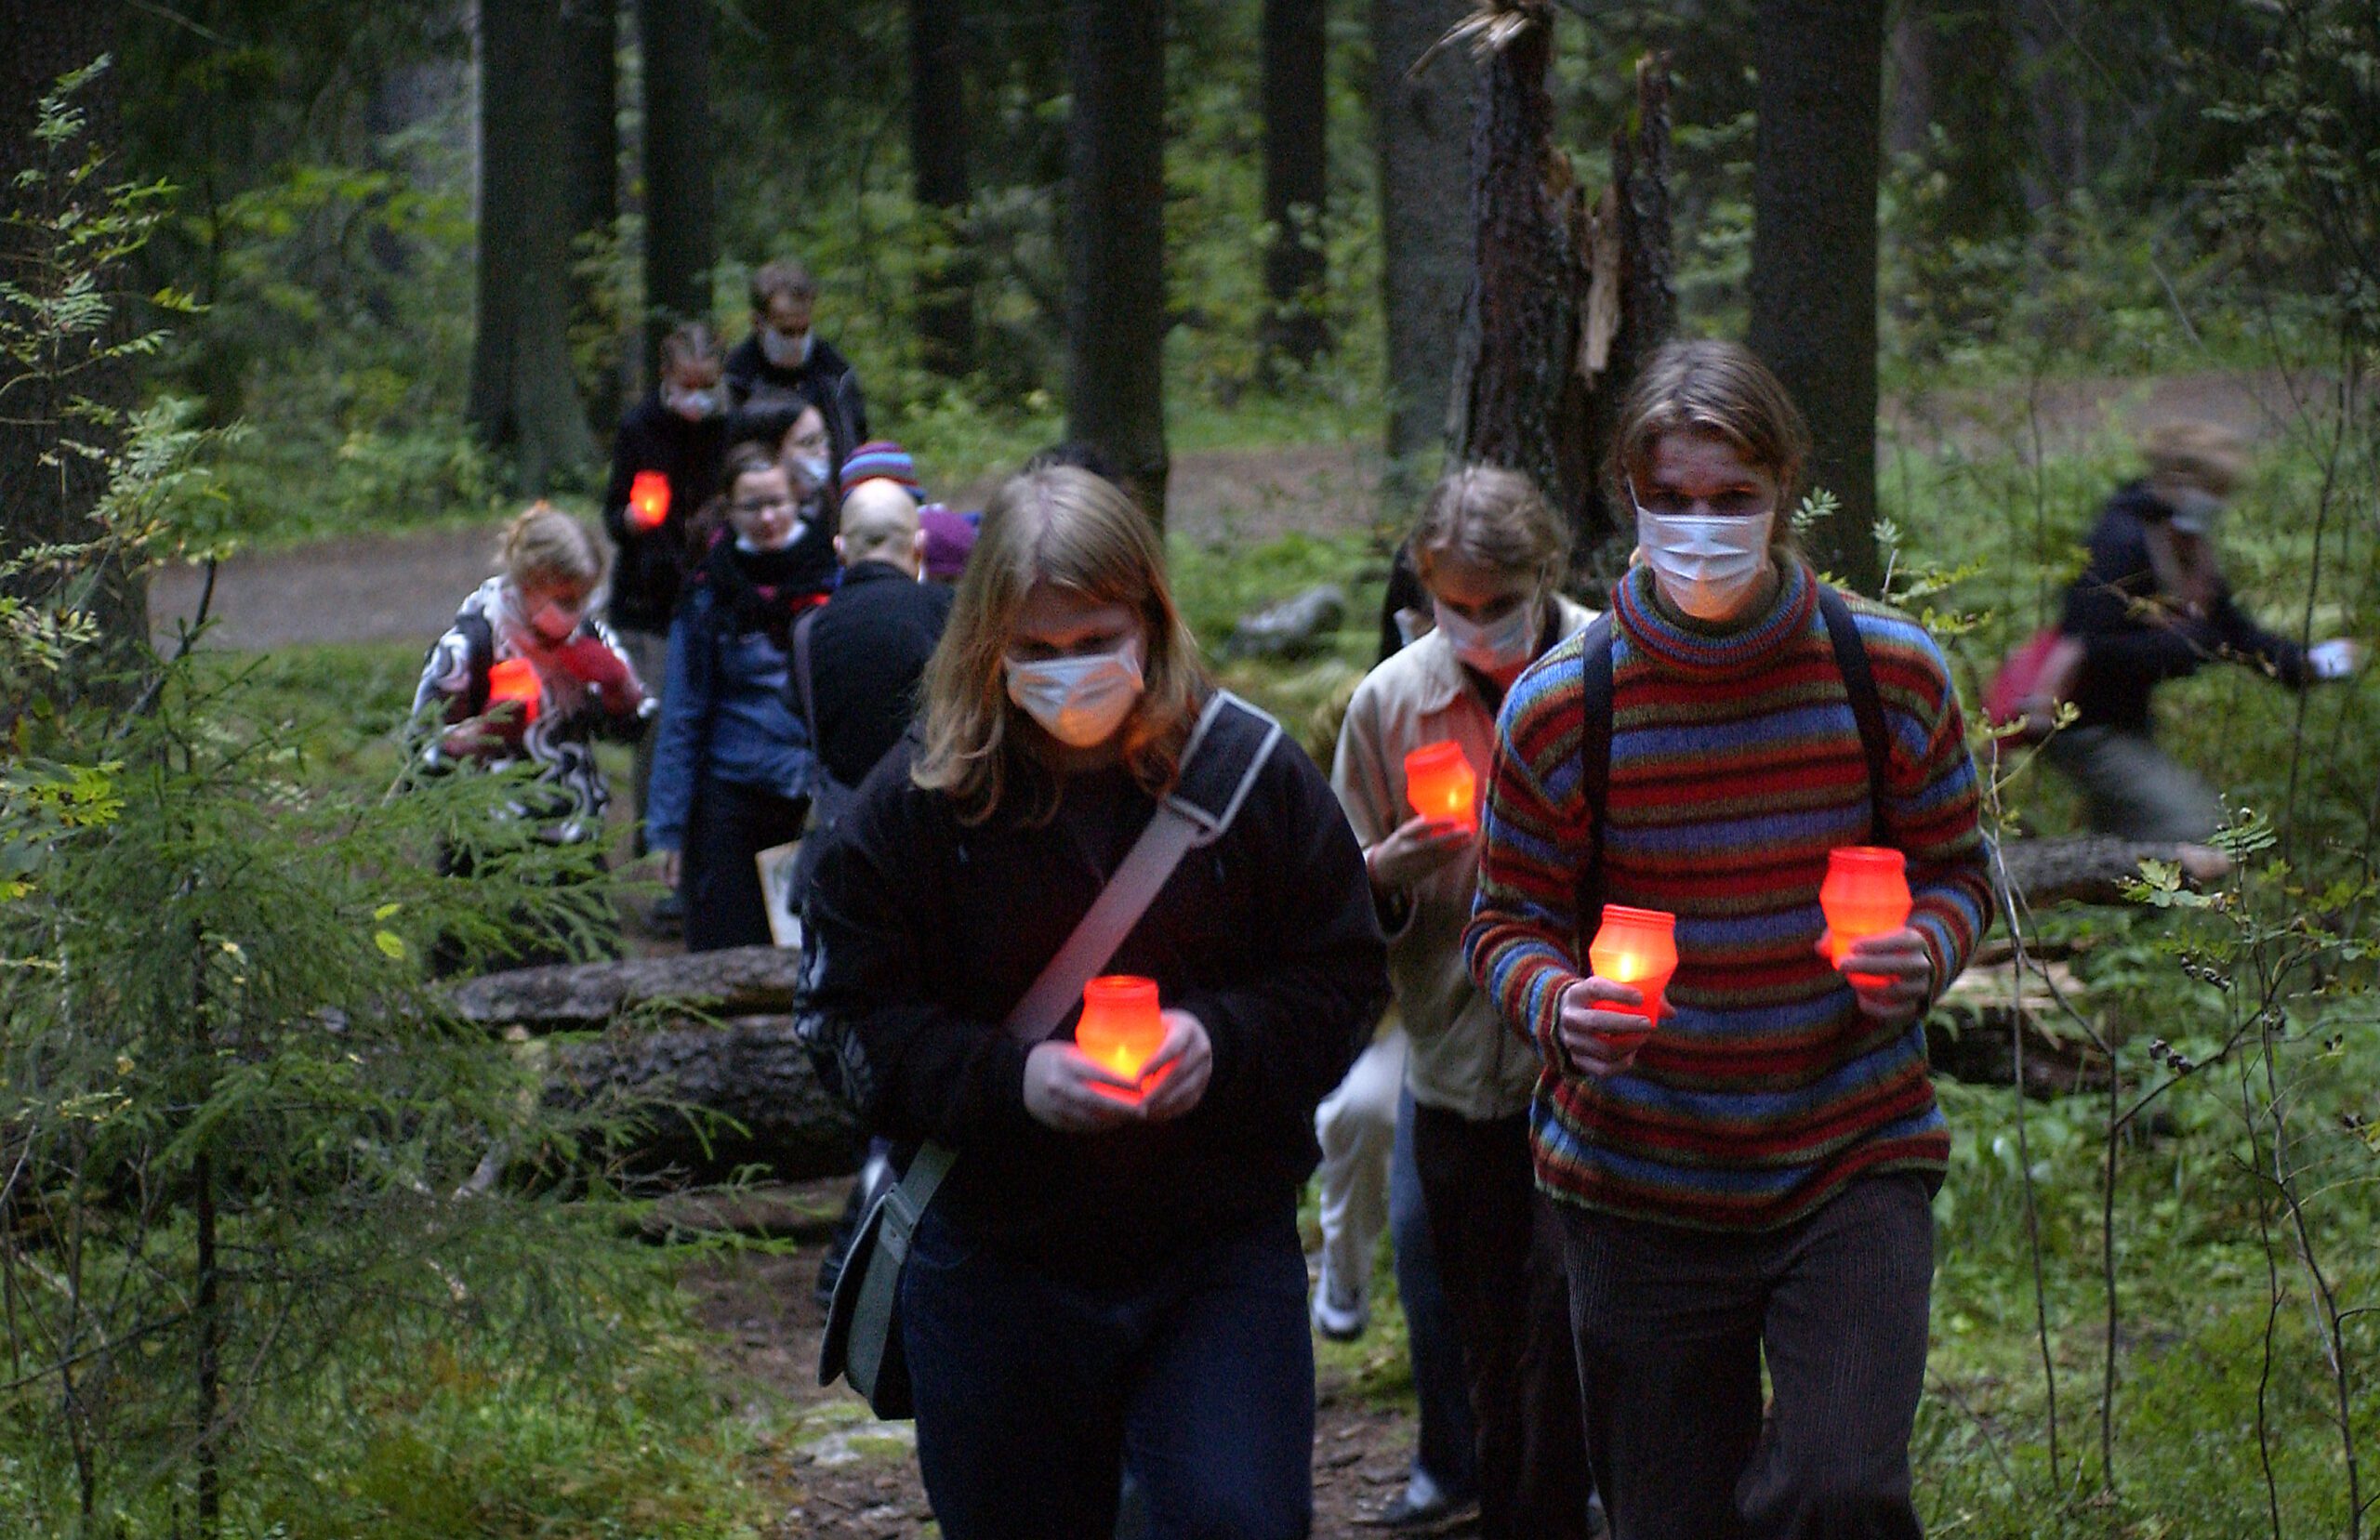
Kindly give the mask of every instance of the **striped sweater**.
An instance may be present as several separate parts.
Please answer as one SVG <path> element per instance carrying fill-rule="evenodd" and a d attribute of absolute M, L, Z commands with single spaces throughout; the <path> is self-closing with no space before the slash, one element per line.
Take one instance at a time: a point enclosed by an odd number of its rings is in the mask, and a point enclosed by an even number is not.
<path fill-rule="evenodd" d="M 1582 722 L 1580 638 L 1563 642 L 1520 677 L 1504 704 L 1486 813 L 1479 890 L 1464 945 L 1474 977 L 1545 1063 L 1530 1113 L 1539 1185 L 1554 1199 L 1623 1216 L 1706 1230 L 1758 1231 L 1792 1223 L 1862 1172 L 1914 1169 L 1937 1180 L 1948 1161 L 1948 1134 L 1930 1086 L 1921 1025 L 1879 1029 L 1814 945 L 1824 926 L 1818 899 L 1831 847 L 1873 842 L 1866 759 L 1807 568 L 1794 561 L 1766 612 L 1723 628 L 1680 619 L 1654 599 L 1650 570 L 1638 567 L 1616 591 L 1606 829 L 1593 829 L 1581 789 L 1581 751 L 1603 753 L 1603 725 Z M 1920 625 L 1886 608 L 1846 595 L 1871 665 L 1890 741 L 1884 808 L 1909 864 L 1913 916 L 1944 984 L 1962 969 L 1990 913 L 1976 781 L 1958 703 L 1940 654 Z M 1674 912 L 1680 965 L 1667 993 L 1674 1010 L 1625 1073 L 1601 1081 L 1559 1075 L 1554 1040 L 1560 994 L 1580 975 L 1583 946 L 1576 881 L 1600 838 L 1609 901 Z"/>

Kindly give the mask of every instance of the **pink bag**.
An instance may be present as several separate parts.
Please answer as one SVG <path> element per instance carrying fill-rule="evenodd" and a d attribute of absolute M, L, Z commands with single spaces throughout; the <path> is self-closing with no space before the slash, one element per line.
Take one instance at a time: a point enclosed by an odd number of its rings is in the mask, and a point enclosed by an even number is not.
<path fill-rule="evenodd" d="M 2054 723 L 2056 704 L 2070 694 L 2085 653 L 2082 642 L 2051 626 L 2043 628 L 2012 652 L 1987 685 L 1983 698 L 1984 717 L 1995 728 L 2021 723 L 2024 731 L 2015 735 L 2027 743 L 2037 743 L 2047 737 Z"/>

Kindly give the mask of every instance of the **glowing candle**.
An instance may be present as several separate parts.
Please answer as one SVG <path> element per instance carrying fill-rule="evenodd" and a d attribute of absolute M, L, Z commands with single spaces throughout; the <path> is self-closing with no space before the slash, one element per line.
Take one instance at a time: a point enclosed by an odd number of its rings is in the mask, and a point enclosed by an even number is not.
<path fill-rule="evenodd" d="M 665 474 L 657 469 L 645 469 L 635 473 L 628 496 L 628 518 L 632 527 L 641 532 L 648 532 L 660 527 L 667 518 L 670 502 L 670 487 Z"/>
<path fill-rule="evenodd" d="M 491 712 L 505 703 L 513 703 L 518 708 L 518 720 L 524 726 L 536 721 L 540 706 L 542 688 L 533 665 L 526 658 L 511 658 L 495 664 L 490 667 L 487 709 Z"/>
<path fill-rule="evenodd" d="M 1673 914 L 1608 903 L 1604 907 L 1600 928 L 1590 947 L 1590 962 L 1595 976 L 1639 989 L 1644 1000 L 1638 1007 L 1604 1002 L 1598 1009 L 1644 1015 L 1650 1029 L 1659 1019 L 1664 991 L 1679 962 L 1674 941 Z"/>
<path fill-rule="evenodd" d="M 1829 929 L 1831 959 L 1839 966 L 1853 941 L 1902 928 L 1911 911 L 1911 897 L 1905 875 L 1905 857 L 1900 850 L 1886 848 L 1844 847 L 1829 851 L 1829 869 L 1819 897 Z M 1880 989 L 1893 981 L 1883 975 L 1851 974 L 1846 977 L 1857 986 Z"/>
<path fill-rule="evenodd" d="M 1408 800 L 1419 815 L 1435 821 L 1474 823 L 1476 779 L 1459 744 L 1443 740 L 1411 750 L 1405 757 Z"/>
<path fill-rule="evenodd" d="M 1091 980 L 1084 988 L 1084 1007 L 1076 1029 L 1076 1046 L 1086 1057 L 1120 1076 L 1138 1079 L 1145 1063 L 1161 1046 L 1167 1031 L 1161 1019 L 1157 985 L 1151 980 L 1130 976 L 1106 976 Z M 1142 1094 L 1095 1086 L 1102 1093 L 1122 1100 L 1138 1101 Z"/>

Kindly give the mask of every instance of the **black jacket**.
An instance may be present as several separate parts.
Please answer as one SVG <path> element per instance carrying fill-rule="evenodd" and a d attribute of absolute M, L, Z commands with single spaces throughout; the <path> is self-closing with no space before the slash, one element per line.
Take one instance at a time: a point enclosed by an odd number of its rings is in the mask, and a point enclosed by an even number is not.
<path fill-rule="evenodd" d="M 2135 481 L 2113 494 L 2092 535 L 2087 568 L 2068 590 L 2060 630 L 2084 643 L 2084 663 L 2073 697 L 2081 726 L 2106 726 L 2146 734 L 2150 729 L 2149 692 L 2162 680 L 2189 676 L 2204 664 L 2227 656 L 2269 668 L 2283 683 L 2301 688 L 2307 680 L 2305 652 L 2298 645 L 2258 625 L 2235 604 L 2227 583 L 2218 581 L 2216 599 L 2203 618 L 2160 617 L 2148 607 L 2158 592 L 2147 541 L 2149 526 L 2172 518 L 2172 510 Z"/>
<path fill-rule="evenodd" d="M 613 467 L 602 507 L 603 521 L 619 552 L 612 580 L 609 617 L 613 625 L 649 632 L 666 632 L 692 560 L 687 546 L 690 522 L 719 491 L 726 421 L 719 415 L 694 423 L 662 405 L 655 392 L 625 414 L 616 432 Z M 669 480 L 670 496 L 665 523 L 651 532 L 635 531 L 627 520 L 627 507 L 635 474 L 645 469 L 658 469 Z"/>
<path fill-rule="evenodd" d="M 1196 1014 L 1213 1040 L 1213 1078 L 1199 1105 L 1176 1122 L 1078 1136 L 1053 1132 L 1029 1116 L 1023 1093 L 1026 1052 L 1000 1022 L 1073 928 L 1154 812 L 1154 802 L 1119 769 L 1070 780 L 1051 823 L 1032 827 L 1001 814 L 974 828 L 960 824 L 947 797 L 914 785 L 906 741 L 877 766 L 824 855 L 804 908 L 808 946 L 796 1019 L 868 1126 L 905 1143 L 932 1137 L 960 1152 L 936 1207 L 964 1236 L 1042 1270 L 1068 1276 L 1143 1277 L 1185 1247 L 1289 1210 L 1317 1158 L 1313 1114 L 1369 1037 L 1386 997 L 1385 954 L 1355 839 L 1322 774 L 1289 740 L 1278 744 L 1231 829 L 1214 845 L 1187 855 L 1108 967 L 1157 980 L 1164 1005 Z"/>
<path fill-rule="evenodd" d="M 798 652 L 788 687 L 789 705 L 810 729 L 811 738 L 830 775 L 846 786 L 857 787 L 906 731 L 914 713 L 919 681 L 948 620 L 954 591 L 941 585 L 919 583 L 889 562 L 866 561 L 847 569 L 833 599 L 809 623 L 808 658 L 817 721 L 808 719 Z"/>
<path fill-rule="evenodd" d="M 767 361 L 756 333 L 730 351 L 723 368 L 731 405 L 737 409 L 769 404 L 773 398 L 797 397 L 817 406 L 826 419 L 836 466 L 840 467 L 869 434 L 865 399 L 855 371 L 848 360 L 825 338 L 814 338 L 807 360 L 793 369 L 779 368 Z"/>

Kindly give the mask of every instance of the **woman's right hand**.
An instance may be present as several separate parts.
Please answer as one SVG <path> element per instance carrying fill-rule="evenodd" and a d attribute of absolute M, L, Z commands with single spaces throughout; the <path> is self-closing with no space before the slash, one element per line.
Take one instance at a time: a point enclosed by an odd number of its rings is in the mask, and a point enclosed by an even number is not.
<path fill-rule="evenodd" d="M 1474 844 L 1477 832 L 1469 823 L 1454 820 L 1434 820 L 1416 814 L 1367 852 L 1366 865 L 1374 888 L 1387 892 L 1404 888 L 1450 864 Z"/>
<path fill-rule="evenodd" d="M 1634 987 L 1591 975 L 1567 987 L 1560 1001 L 1557 1035 L 1573 1073 L 1590 1078 L 1606 1078 L 1628 1070 L 1652 1029 L 1641 1013 L 1601 1008 L 1607 1003 L 1641 1007 L 1643 994 Z M 1673 1009 L 1664 1001 L 1661 1015 L 1674 1015 Z"/>
<path fill-rule="evenodd" d="M 1112 1073 L 1081 1053 L 1071 1042 L 1052 1041 L 1041 1043 L 1028 1052 L 1023 1094 L 1027 1111 L 1036 1120 L 1055 1130 L 1067 1133 L 1098 1133 L 1143 1118 L 1139 1101 L 1122 1101 L 1093 1087 L 1104 1086 L 1120 1092 L 1137 1093 L 1139 1082 Z"/>

